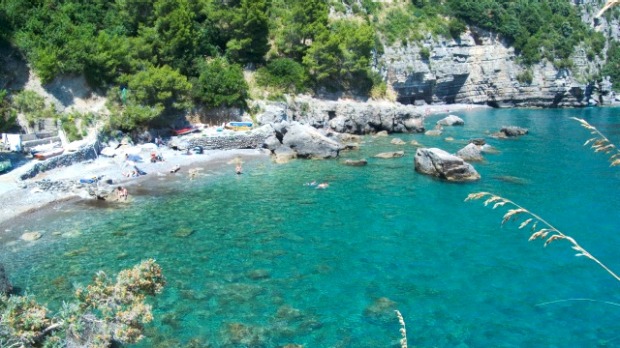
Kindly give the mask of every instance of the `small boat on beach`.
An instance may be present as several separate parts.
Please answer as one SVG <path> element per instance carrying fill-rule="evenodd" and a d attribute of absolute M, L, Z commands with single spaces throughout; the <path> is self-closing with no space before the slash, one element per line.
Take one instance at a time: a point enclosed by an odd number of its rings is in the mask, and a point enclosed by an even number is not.
<path fill-rule="evenodd" d="M 194 127 L 185 127 L 187 128 L 182 128 L 177 130 L 173 130 L 172 133 L 177 136 L 184 135 L 199 131 L 199 129 Z"/>
<path fill-rule="evenodd" d="M 224 128 L 229 129 L 237 131 L 245 130 L 249 130 L 253 127 L 253 123 L 251 122 L 228 122 Z"/>
<path fill-rule="evenodd" d="M 48 151 L 36 153 L 32 156 L 40 160 L 44 160 L 53 157 L 57 156 L 63 153 L 64 152 L 64 148 L 55 148 L 53 149 Z"/>

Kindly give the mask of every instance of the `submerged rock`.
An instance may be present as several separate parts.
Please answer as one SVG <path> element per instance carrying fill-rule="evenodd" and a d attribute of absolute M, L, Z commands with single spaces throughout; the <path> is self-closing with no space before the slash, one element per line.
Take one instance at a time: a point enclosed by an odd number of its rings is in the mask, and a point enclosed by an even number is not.
<path fill-rule="evenodd" d="M 404 156 L 404 151 L 398 151 L 394 152 L 386 152 L 380 153 L 374 156 L 376 158 L 390 159 L 391 158 L 399 158 Z"/>
<path fill-rule="evenodd" d="M 435 176 L 450 181 L 463 182 L 479 180 L 480 176 L 474 167 L 459 157 L 452 155 L 445 151 L 437 148 L 421 148 L 416 151 L 414 160 L 415 170 L 420 173 Z"/>
<path fill-rule="evenodd" d="M 28 232 L 23 234 L 22 233 L 21 239 L 25 241 L 34 241 L 40 239 L 42 236 L 43 235 L 39 232 Z"/>
<path fill-rule="evenodd" d="M 382 297 L 377 299 L 364 310 L 364 316 L 374 320 L 378 320 L 388 322 L 395 319 L 393 319 L 395 315 L 393 311 L 397 309 L 396 303 L 388 298 Z"/>
<path fill-rule="evenodd" d="M 399 138 L 394 138 L 393 140 L 392 138 L 391 144 L 398 145 L 402 145 L 406 144 L 406 142 Z"/>
<path fill-rule="evenodd" d="M 367 165 L 367 161 L 368 160 L 364 159 L 355 160 L 348 159 L 344 161 L 343 164 L 350 166 L 363 166 Z"/>

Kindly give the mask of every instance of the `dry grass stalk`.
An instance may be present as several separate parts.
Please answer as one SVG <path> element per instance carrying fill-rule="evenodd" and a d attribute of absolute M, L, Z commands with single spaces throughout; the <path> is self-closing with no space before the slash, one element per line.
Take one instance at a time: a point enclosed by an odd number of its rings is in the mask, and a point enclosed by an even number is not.
<path fill-rule="evenodd" d="M 620 277 L 605 265 L 587 251 L 571 237 L 566 235 L 536 214 L 526 209 L 512 201 L 497 195 L 487 192 L 470 193 L 465 200 L 466 201 L 485 199 L 484 203 L 485 207 L 494 202 L 493 209 L 502 206 L 507 205 L 514 208 L 507 211 L 503 217 L 502 224 L 512 220 L 519 220 L 525 217 L 519 226 L 519 230 L 529 226 L 532 233 L 529 238 L 529 241 L 540 239 L 545 240 L 544 245 L 545 247 L 553 242 L 557 240 L 565 240 L 571 244 L 571 248 L 577 252 L 575 256 L 588 258 L 596 263 L 617 280 L 620 281 Z M 538 225 L 545 226 L 539 229 Z"/>
<path fill-rule="evenodd" d="M 620 166 L 620 151 L 612 142 L 599 131 L 595 127 L 591 125 L 586 121 L 582 119 L 574 117 L 570 118 L 578 121 L 581 125 L 583 127 L 590 131 L 590 133 L 595 136 L 587 140 L 584 144 L 584 146 L 590 144 L 595 153 L 602 152 L 610 156 L 611 166 Z"/>
<path fill-rule="evenodd" d="M 401 313 L 397 310 L 395 310 L 395 312 L 398 318 L 399 322 L 401 326 L 400 330 L 401 336 L 400 342 L 401 348 L 407 348 L 407 339 L 405 322 L 403 317 Z"/>

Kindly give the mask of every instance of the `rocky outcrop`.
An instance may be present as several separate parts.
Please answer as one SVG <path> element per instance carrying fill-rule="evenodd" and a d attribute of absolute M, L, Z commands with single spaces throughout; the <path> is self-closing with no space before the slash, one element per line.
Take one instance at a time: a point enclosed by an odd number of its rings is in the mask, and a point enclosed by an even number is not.
<path fill-rule="evenodd" d="M 420 173 L 433 176 L 450 181 L 463 182 L 479 180 L 480 176 L 476 170 L 468 163 L 456 156 L 452 155 L 445 151 L 437 148 L 421 148 L 416 151 L 414 160 L 415 170 Z"/>
<path fill-rule="evenodd" d="M 394 133 L 419 133 L 424 131 L 423 116 L 421 111 L 412 106 L 397 103 L 373 101 L 363 102 L 348 100 L 340 100 L 336 101 L 316 99 L 305 96 L 298 96 L 290 99 L 285 103 L 258 104 L 263 111 L 256 117 L 260 125 L 275 123 L 283 120 L 294 121 L 320 129 L 332 130 L 338 133 L 361 134 L 371 134 L 383 131 Z"/>
<path fill-rule="evenodd" d="M 575 66 L 571 69 L 558 69 L 546 61 L 533 66 L 528 70 L 519 64 L 513 47 L 497 35 L 478 29 L 472 29 L 455 40 L 443 38 L 434 39 L 430 37 L 419 45 L 412 44 L 404 46 L 399 43 L 385 47 L 385 52 L 379 59 L 378 66 L 385 67 L 381 70 L 398 95 L 398 100 L 405 104 L 462 103 L 486 104 L 497 107 L 518 107 L 533 106 L 542 107 L 585 106 L 593 96 L 594 86 L 583 82 L 585 76 L 592 76 L 587 71 L 598 71 L 597 63 L 587 59 L 585 50 L 577 47 L 572 60 Z M 601 96 L 611 92 L 610 87 L 601 85 L 596 88 L 600 95 L 593 98 L 605 101 Z M 531 73 L 531 81 L 523 77 Z"/>
<path fill-rule="evenodd" d="M 309 125 L 296 122 L 287 122 L 283 122 L 272 124 L 273 134 L 265 138 L 262 147 L 270 150 L 275 155 L 284 158 L 295 158 L 293 157 L 322 159 L 329 158 L 334 158 L 338 156 L 340 151 L 346 147 L 337 140 L 338 135 L 333 133 L 324 133 Z M 295 152 L 295 156 L 291 156 L 289 149 Z"/>

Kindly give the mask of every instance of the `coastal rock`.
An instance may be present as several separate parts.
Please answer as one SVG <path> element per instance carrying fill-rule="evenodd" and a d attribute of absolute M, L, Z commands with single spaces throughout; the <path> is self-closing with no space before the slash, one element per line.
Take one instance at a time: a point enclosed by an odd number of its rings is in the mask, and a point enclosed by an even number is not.
<path fill-rule="evenodd" d="M 376 158 L 388 159 L 395 158 L 399 158 L 404 156 L 404 151 L 398 151 L 394 152 L 386 152 L 380 153 L 374 156 Z"/>
<path fill-rule="evenodd" d="M 22 233 L 21 239 L 25 241 L 34 241 L 40 239 L 42 236 L 43 235 L 39 232 L 28 232 L 23 234 Z"/>
<path fill-rule="evenodd" d="M 386 137 L 390 134 L 386 131 L 380 131 L 376 133 L 373 135 L 376 137 Z"/>
<path fill-rule="evenodd" d="M 106 147 L 101 150 L 100 155 L 101 155 L 105 157 L 114 157 L 116 156 L 116 152 L 114 148 L 110 147 Z"/>
<path fill-rule="evenodd" d="M 289 162 L 291 160 L 296 158 L 297 156 L 296 152 L 294 150 L 287 146 L 281 146 L 279 147 L 273 151 L 274 159 L 275 162 L 280 164 Z"/>
<path fill-rule="evenodd" d="M 366 166 L 367 164 L 367 160 L 365 159 L 354 160 L 348 159 L 343 162 L 344 165 L 353 166 Z"/>
<path fill-rule="evenodd" d="M 515 126 L 505 126 L 507 127 L 502 127 L 499 132 L 499 133 L 503 134 L 504 137 L 515 137 L 524 135 L 528 134 L 528 129 Z"/>
<path fill-rule="evenodd" d="M 469 142 L 470 143 L 480 146 L 482 146 L 486 144 L 486 140 L 483 138 L 473 138 L 475 139 L 470 139 Z"/>
<path fill-rule="evenodd" d="M 430 136 L 442 136 L 440 135 L 444 132 L 440 129 L 432 129 L 434 130 L 429 130 L 425 132 L 425 135 Z"/>
<path fill-rule="evenodd" d="M 471 143 L 466 146 L 458 151 L 455 155 L 466 161 L 482 161 L 483 159 L 482 154 L 481 147 L 476 145 L 472 143 Z"/>
<path fill-rule="evenodd" d="M 597 86 L 583 81 L 582 76 L 591 76 L 591 72 L 600 71 L 600 59 L 588 59 L 588 50 L 584 47 L 576 47 L 571 57 L 572 69 L 558 68 L 546 60 L 527 68 L 520 64 L 513 45 L 498 34 L 481 29 L 471 27 L 456 38 L 438 37 L 430 34 L 417 45 L 403 45 L 399 43 L 385 46 L 384 53 L 378 57 L 378 66 L 384 67 L 388 82 L 397 94 L 397 100 L 404 104 L 422 105 L 427 104 L 483 104 L 495 107 L 520 107 L 535 106 L 540 107 L 587 106 L 591 95 L 597 94 L 595 99 L 611 102 L 613 95 L 601 82 Z M 531 81 L 524 81 L 521 77 L 526 71 L 531 73 Z"/>
<path fill-rule="evenodd" d="M 264 125 L 271 123 L 278 123 L 288 119 L 286 111 L 287 107 L 286 103 L 280 103 L 266 103 L 258 106 L 264 110 L 263 112 L 258 114 L 256 118 L 259 124 Z"/>
<path fill-rule="evenodd" d="M 450 115 L 446 117 L 436 122 L 438 123 L 435 124 L 442 126 L 460 126 L 464 125 L 464 120 L 463 120 L 459 117 L 455 115 Z"/>
<path fill-rule="evenodd" d="M 4 264 L 0 264 L 0 295 L 4 294 L 5 295 L 10 293 L 13 289 L 13 287 L 9 280 L 5 270 Z"/>
<path fill-rule="evenodd" d="M 311 126 L 298 123 L 292 123 L 287 129 L 282 140 L 282 144 L 289 147 L 295 151 L 298 157 L 305 158 L 334 158 L 338 156 L 339 152 L 343 147 L 340 143 L 321 134 L 318 130 Z"/>
<path fill-rule="evenodd" d="M 500 128 L 500 131 L 492 134 L 492 137 L 500 139 L 513 138 L 515 138 L 524 135 L 528 133 L 528 129 L 523 128 L 515 126 L 508 126 Z"/>
<path fill-rule="evenodd" d="M 302 96 L 297 96 L 288 100 L 288 110 L 289 120 L 297 121 L 303 124 L 307 124 L 319 129 L 331 129 L 340 133 L 363 134 L 372 134 L 380 131 L 395 132 L 410 132 L 415 133 L 424 131 L 422 112 L 414 106 L 397 103 L 378 101 L 361 102 L 352 100 L 325 100 Z"/>
<path fill-rule="evenodd" d="M 392 138 L 391 144 L 398 145 L 404 145 L 407 143 L 402 140 L 403 139 L 398 138 L 394 138 L 393 140 Z"/>
<path fill-rule="evenodd" d="M 462 182 L 479 180 L 480 176 L 476 170 L 468 163 L 456 156 L 452 155 L 445 151 L 437 148 L 421 148 L 416 151 L 414 160 L 415 168 L 417 172 L 441 178 L 449 181 Z"/>

